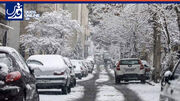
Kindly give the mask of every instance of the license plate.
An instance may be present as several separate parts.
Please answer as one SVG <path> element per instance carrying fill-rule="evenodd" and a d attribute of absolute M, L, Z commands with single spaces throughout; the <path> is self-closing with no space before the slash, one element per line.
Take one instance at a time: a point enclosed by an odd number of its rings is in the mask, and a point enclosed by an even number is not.
<path fill-rule="evenodd" d="M 130 72 L 135 71 L 136 68 L 129 68 L 124 70 L 127 72 Z"/>

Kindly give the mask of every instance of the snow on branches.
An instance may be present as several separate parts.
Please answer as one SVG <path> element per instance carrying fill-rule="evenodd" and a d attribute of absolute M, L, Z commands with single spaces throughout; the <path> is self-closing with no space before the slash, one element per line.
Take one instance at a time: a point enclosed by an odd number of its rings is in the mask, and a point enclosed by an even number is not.
<path fill-rule="evenodd" d="M 80 39 L 79 36 L 82 32 L 81 27 L 77 21 L 76 20 L 72 20 L 71 15 L 72 14 L 65 10 L 61 10 L 57 11 L 51 12 L 46 12 L 42 14 L 42 16 L 33 22 L 29 23 L 30 24 L 26 27 L 27 31 L 27 34 L 25 34 L 21 35 L 20 40 L 22 46 L 25 47 L 25 51 L 33 50 L 36 53 L 43 52 L 41 53 L 50 54 L 60 54 L 66 56 L 73 56 L 77 50 L 77 49 L 81 48 L 79 44 L 78 46 Z M 75 47 L 77 46 L 80 48 Z"/>

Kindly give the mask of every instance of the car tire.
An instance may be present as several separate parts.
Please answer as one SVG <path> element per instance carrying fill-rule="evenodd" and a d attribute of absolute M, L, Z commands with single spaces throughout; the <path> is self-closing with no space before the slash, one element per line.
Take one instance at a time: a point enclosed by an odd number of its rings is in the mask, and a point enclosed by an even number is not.
<path fill-rule="evenodd" d="M 141 80 L 141 83 L 144 84 L 145 84 L 146 81 L 145 80 Z"/>
<path fill-rule="evenodd" d="M 13 99 L 12 101 L 26 101 L 25 93 L 22 91 L 23 92 L 19 92 L 21 93 L 14 98 Z"/>
<path fill-rule="evenodd" d="M 36 90 L 36 95 L 34 97 L 33 101 L 40 101 L 38 90 Z"/>
<path fill-rule="evenodd" d="M 120 84 L 120 79 L 119 78 L 115 78 L 115 82 L 116 84 Z"/>
<path fill-rule="evenodd" d="M 76 79 L 74 79 L 74 88 L 76 85 Z"/>
<path fill-rule="evenodd" d="M 78 79 L 82 79 L 82 78 L 81 74 L 79 77 L 78 75 Z"/>
<path fill-rule="evenodd" d="M 69 86 L 67 90 L 69 94 L 71 91 L 71 87 Z"/>
<path fill-rule="evenodd" d="M 62 88 L 62 94 L 66 95 L 67 93 L 68 95 L 68 87 L 66 86 Z"/>

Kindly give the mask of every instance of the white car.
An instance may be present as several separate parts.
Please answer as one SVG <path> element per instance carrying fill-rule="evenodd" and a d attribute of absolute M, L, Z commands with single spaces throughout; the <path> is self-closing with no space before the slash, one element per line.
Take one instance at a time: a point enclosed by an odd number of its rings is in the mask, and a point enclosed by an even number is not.
<path fill-rule="evenodd" d="M 175 66 L 173 72 L 170 71 L 166 71 L 164 74 L 164 76 L 162 80 L 161 81 L 161 90 L 160 97 L 160 101 L 180 101 L 180 59 Z"/>
<path fill-rule="evenodd" d="M 70 74 L 70 70 L 68 66 L 65 63 L 62 56 L 58 55 L 31 55 L 27 60 L 28 65 L 34 70 L 35 77 L 37 82 L 36 83 L 38 89 L 56 88 L 62 89 L 62 93 L 65 94 L 70 93 L 71 91 L 70 80 L 71 78 Z"/>
<path fill-rule="evenodd" d="M 134 80 L 141 80 L 142 83 L 145 83 L 146 78 L 145 75 L 145 69 L 140 59 L 134 58 L 124 58 L 126 59 L 121 59 L 117 64 L 116 68 L 114 69 L 115 73 L 114 71 L 115 75 L 115 83 L 120 83 L 120 81 L 125 80 L 125 81 Z"/>
<path fill-rule="evenodd" d="M 75 73 L 76 77 L 78 77 L 79 79 L 83 79 L 82 78 L 84 74 L 84 70 L 81 63 L 77 60 L 71 60 L 72 63 L 75 67 Z"/>

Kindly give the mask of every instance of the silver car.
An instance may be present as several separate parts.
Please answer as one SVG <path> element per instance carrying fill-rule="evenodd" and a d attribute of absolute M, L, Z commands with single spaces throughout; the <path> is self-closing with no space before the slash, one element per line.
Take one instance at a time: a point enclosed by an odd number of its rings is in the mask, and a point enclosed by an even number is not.
<path fill-rule="evenodd" d="M 65 63 L 62 56 L 58 55 L 32 55 L 34 56 L 30 56 L 27 60 L 28 65 L 34 70 L 35 77 L 37 82 L 36 82 L 38 90 L 39 89 L 56 88 L 62 89 L 62 93 L 65 94 L 69 93 L 71 92 L 70 79 L 71 79 L 70 70 L 68 66 Z"/>

